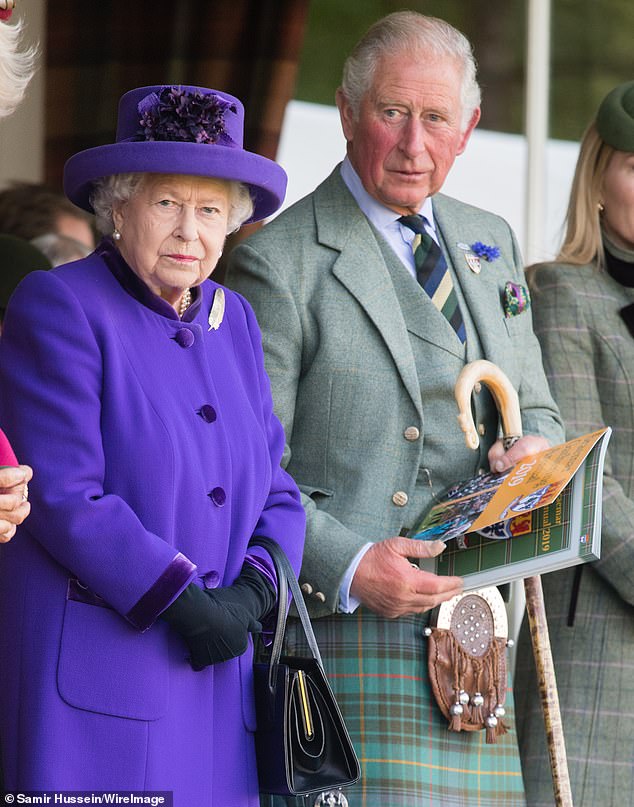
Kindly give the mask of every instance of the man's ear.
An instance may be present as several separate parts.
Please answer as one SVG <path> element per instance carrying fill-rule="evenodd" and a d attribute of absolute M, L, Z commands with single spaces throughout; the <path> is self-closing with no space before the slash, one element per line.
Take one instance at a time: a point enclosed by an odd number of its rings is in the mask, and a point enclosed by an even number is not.
<path fill-rule="evenodd" d="M 466 148 L 469 139 L 472 133 L 480 119 L 481 111 L 478 106 L 474 111 L 466 128 L 462 133 L 460 145 L 456 153 L 459 155 L 463 153 Z"/>
<path fill-rule="evenodd" d="M 355 118 L 353 114 L 352 108 L 341 87 L 336 90 L 336 104 L 339 111 L 342 128 L 346 141 L 350 142 L 353 140 L 355 127 Z"/>

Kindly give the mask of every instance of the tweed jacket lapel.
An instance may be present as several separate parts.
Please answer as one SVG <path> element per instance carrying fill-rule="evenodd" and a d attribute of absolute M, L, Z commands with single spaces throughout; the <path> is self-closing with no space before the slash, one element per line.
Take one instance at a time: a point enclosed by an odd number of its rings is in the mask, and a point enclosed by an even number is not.
<path fill-rule="evenodd" d="M 433 197 L 433 203 L 435 220 L 442 239 L 446 257 L 453 267 L 455 278 L 459 287 L 459 298 L 464 308 L 466 299 L 472 326 L 476 333 L 484 355 L 496 355 L 496 349 L 508 339 L 501 303 L 499 287 L 500 276 L 509 279 L 514 275 L 512 265 L 505 274 L 505 260 L 509 259 L 503 254 L 494 265 L 483 261 L 481 272 L 477 274 L 470 269 L 465 259 L 465 250 L 460 248 L 457 244 L 470 244 L 476 241 L 489 238 L 494 243 L 496 239 L 488 234 L 490 230 L 490 217 L 482 216 L 482 227 L 475 230 L 472 222 L 467 230 L 463 222 L 452 215 L 449 209 L 454 201 L 440 194 Z M 477 347 L 467 328 L 467 359 L 472 360 L 470 347 Z"/>
<path fill-rule="evenodd" d="M 380 333 L 388 348 L 406 389 L 418 411 L 422 413 L 420 387 L 413 353 L 401 307 L 374 232 L 341 178 L 338 166 L 327 180 L 315 191 L 314 204 L 318 243 L 340 252 L 332 267 L 332 273 L 357 300 Z"/>

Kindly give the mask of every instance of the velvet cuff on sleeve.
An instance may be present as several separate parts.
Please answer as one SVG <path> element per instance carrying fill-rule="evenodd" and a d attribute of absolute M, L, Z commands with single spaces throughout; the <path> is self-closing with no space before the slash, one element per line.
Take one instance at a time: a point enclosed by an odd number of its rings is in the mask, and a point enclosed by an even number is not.
<path fill-rule="evenodd" d="M 145 593 L 130 610 L 126 615 L 127 620 L 142 632 L 148 629 L 162 612 L 181 592 L 191 581 L 195 577 L 196 566 L 182 554 L 178 553 L 154 584 Z"/>

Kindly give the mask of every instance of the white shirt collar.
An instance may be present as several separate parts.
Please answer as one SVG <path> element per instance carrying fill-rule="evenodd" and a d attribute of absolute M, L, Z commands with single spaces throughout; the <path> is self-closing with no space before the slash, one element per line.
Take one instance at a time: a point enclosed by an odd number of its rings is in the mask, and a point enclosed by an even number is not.
<path fill-rule="evenodd" d="M 341 165 L 341 177 L 355 199 L 361 210 L 378 231 L 389 229 L 394 230 L 398 225 L 399 214 L 379 202 L 367 192 L 362 183 L 360 178 L 353 167 L 347 155 Z M 435 224 L 431 197 L 427 197 L 418 212 L 427 220 L 428 227 L 435 235 Z"/>

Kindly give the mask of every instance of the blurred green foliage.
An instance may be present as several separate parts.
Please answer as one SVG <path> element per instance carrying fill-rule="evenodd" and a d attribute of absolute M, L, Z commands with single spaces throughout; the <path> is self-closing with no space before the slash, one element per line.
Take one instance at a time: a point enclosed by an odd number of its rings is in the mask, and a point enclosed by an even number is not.
<path fill-rule="evenodd" d="M 516 133 L 524 131 L 525 36 L 528 0 L 421 0 L 405 3 L 392 0 L 311 0 L 307 27 L 295 95 L 296 99 L 332 105 L 345 58 L 365 30 L 382 15 L 406 8 L 445 19 L 464 33 L 473 44 L 483 96 L 481 128 Z M 552 0 L 551 43 L 550 134 L 553 138 L 578 140 L 594 114 L 601 99 L 614 85 L 634 78 L 634 0 Z"/>

